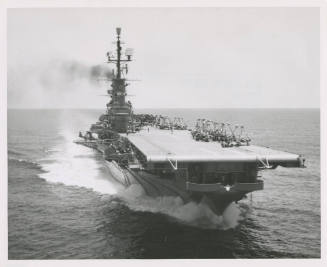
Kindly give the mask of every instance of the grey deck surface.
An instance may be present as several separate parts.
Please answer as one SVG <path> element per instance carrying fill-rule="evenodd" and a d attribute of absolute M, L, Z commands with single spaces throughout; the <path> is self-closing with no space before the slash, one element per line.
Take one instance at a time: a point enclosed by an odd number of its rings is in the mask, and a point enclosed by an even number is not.
<path fill-rule="evenodd" d="M 173 133 L 169 130 L 161 130 L 154 128 L 149 128 L 149 131 L 146 129 L 136 133 L 130 134 L 126 136 L 146 157 L 148 161 L 157 162 L 163 162 L 169 160 L 167 159 L 189 162 L 199 162 L 204 161 L 208 162 L 212 161 L 219 162 L 237 161 L 252 162 L 259 160 L 263 160 L 283 162 L 297 162 L 299 155 L 289 153 L 275 150 L 269 148 L 256 146 L 253 145 L 227 148 L 223 148 L 218 142 L 209 142 L 195 141 L 188 130 L 174 130 Z"/>

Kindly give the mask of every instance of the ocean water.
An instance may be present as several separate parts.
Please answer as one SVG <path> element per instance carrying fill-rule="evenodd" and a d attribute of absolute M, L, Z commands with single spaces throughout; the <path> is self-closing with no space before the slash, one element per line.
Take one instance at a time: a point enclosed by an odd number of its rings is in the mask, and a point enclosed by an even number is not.
<path fill-rule="evenodd" d="M 203 109 L 197 110 L 187 109 L 138 111 L 175 116 L 182 116 L 191 124 L 198 118 L 205 118 L 244 125 L 253 143 L 305 155 L 307 169 L 288 169 L 280 167 L 260 173 L 265 182 L 265 189 L 254 193 L 242 202 L 231 204 L 221 217 L 214 214 L 203 204 L 191 203 L 185 204 L 178 198 L 167 197 L 154 199 L 145 196 L 142 188 L 135 186 L 124 188 L 112 179 L 105 168 L 102 156 L 98 152 L 72 143 L 80 130 L 85 130 L 101 115 L 101 110 L 8 110 L 8 247 L 9 259 L 74 259 L 149 258 L 320 258 L 320 117 L 318 109 L 289 110 L 259 109 Z"/>

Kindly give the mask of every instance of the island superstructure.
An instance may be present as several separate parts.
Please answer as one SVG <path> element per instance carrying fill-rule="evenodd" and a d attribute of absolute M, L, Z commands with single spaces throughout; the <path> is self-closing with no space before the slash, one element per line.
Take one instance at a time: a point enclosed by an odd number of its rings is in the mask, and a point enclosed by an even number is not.
<path fill-rule="evenodd" d="M 139 184 L 150 197 L 174 196 L 179 197 L 185 202 L 194 201 L 198 202 L 205 201 L 215 213 L 220 214 L 231 202 L 241 200 L 250 192 L 263 189 L 264 183 L 258 177 L 258 170 L 274 169 L 278 166 L 289 167 L 304 167 L 304 159 L 301 155 L 275 150 L 265 147 L 252 145 L 250 139 L 246 134 L 243 126 L 232 126 L 228 123 L 216 122 L 202 118 L 197 120 L 195 126 L 191 128 L 186 125 L 183 119 L 179 117 L 171 118 L 165 116 L 149 114 L 134 114 L 131 101 L 126 101 L 128 81 L 125 77 L 128 72 L 128 64 L 132 59 L 132 49 L 127 49 L 122 54 L 121 29 L 117 27 L 116 53 L 107 52 L 108 63 L 112 63 L 116 66 L 111 81 L 111 88 L 107 90 L 109 99 L 105 113 L 100 116 L 98 121 L 85 133 L 80 132 L 80 139 L 74 142 L 96 149 L 102 153 L 111 176 L 127 187 L 133 184 Z"/>

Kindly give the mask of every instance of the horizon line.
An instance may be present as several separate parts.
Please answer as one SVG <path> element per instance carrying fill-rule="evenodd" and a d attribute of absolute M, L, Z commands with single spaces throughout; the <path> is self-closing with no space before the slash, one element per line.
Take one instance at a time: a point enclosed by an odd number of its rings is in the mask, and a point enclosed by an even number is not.
<path fill-rule="evenodd" d="M 144 107 L 140 107 L 138 108 L 134 108 L 134 110 L 141 109 L 319 109 L 322 107 L 193 107 Z M 62 107 L 58 108 L 52 107 L 43 108 L 23 107 L 7 107 L 7 110 L 59 110 L 96 110 L 104 109 L 106 108 L 101 108 L 91 107 L 93 108 L 85 107 Z"/>

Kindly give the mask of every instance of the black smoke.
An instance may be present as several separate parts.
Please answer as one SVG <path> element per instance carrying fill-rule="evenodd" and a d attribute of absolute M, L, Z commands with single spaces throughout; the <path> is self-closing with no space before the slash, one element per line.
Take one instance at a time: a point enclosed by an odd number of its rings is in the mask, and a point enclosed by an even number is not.
<path fill-rule="evenodd" d="M 47 104 L 54 106 L 58 103 L 62 103 L 64 98 L 71 98 L 72 101 L 80 102 L 77 98 L 72 98 L 73 95 L 90 94 L 92 90 L 103 90 L 106 85 L 103 81 L 110 80 L 113 76 L 112 70 L 107 64 L 98 64 L 94 65 L 74 60 L 53 60 L 44 62 L 32 62 L 27 64 L 15 65 L 9 66 L 7 74 L 8 82 L 8 106 L 30 106 Z"/>
<path fill-rule="evenodd" d="M 73 81 L 77 79 L 85 79 L 91 83 L 96 83 L 102 80 L 110 79 L 113 78 L 113 74 L 112 69 L 108 67 L 109 66 L 103 64 L 93 65 L 87 65 L 87 64 L 75 61 L 70 61 L 68 62 L 62 62 L 60 67 L 64 76 L 66 80 L 70 80 Z"/>

